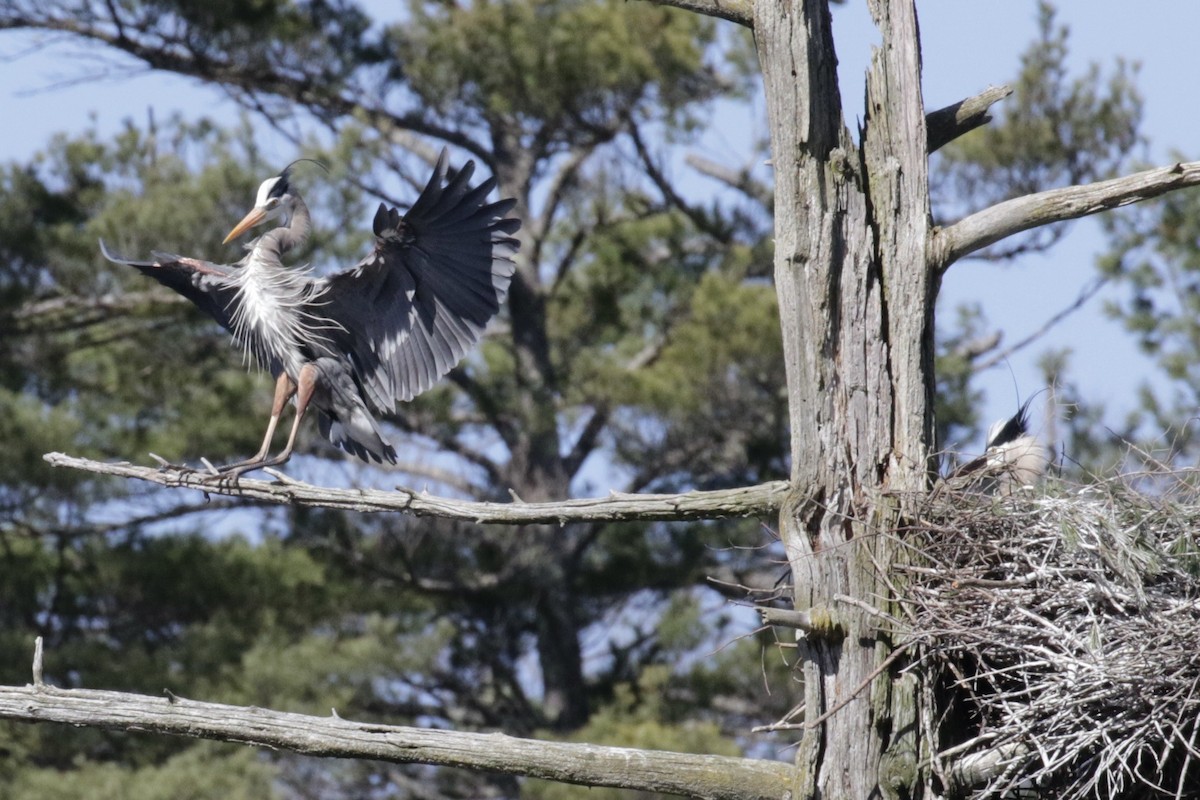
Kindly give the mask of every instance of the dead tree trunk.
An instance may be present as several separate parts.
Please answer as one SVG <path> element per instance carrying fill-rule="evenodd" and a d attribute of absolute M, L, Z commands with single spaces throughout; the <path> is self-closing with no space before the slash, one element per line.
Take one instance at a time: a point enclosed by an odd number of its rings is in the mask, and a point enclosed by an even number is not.
<path fill-rule="evenodd" d="M 776 178 L 775 273 L 781 313 L 791 412 L 792 491 L 782 510 L 780 527 L 794 575 L 796 608 L 828 610 L 830 625 L 801 637 L 799 649 L 806 685 L 806 728 L 797 758 L 797 796 L 860 798 L 909 795 L 917 790 L 916 685 L 896 678 L 885 667 L 896 643 L 868 607 L 886 608 L 892 531 L 902 512 L 905 495 L 927 487 L 932 423 L 932 324 L 936 277 L 926 265 L 928 202 L 926 140 L 915 11 L 911 0 L 875 0 L 870 7 L 884 39 L 871 64 L 861 144 L 856 145 L 843 122 L 829 12 L 825 0 L 791 4 L 759 0 L 754 9 L 755 35 L 764 77 Z"/>

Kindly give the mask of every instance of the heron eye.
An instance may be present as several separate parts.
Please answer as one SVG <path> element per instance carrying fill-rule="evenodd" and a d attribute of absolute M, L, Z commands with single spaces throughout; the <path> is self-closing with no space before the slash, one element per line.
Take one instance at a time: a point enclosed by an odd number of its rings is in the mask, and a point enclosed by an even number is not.
<path fill-rule="evenodd" d="M 280 201 L 278 197 L 272 197 L 267 200 L 266 207 L 272 208 L 278 205 Z"/>

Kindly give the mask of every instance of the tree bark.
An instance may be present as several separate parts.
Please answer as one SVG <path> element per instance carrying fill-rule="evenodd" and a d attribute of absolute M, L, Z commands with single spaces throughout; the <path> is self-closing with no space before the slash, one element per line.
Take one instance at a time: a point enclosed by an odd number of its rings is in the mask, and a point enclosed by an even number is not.
<path fill-rule="evenodd" d="M 791 411 L 792 488 L 781 511 L 780 528 L 794 576 L 796 610 L 828 607 L 839 594 L 861 601 L 862 609 L 846 605 L 835 630 L 797 637 L 806 693 L 805 730 L 797 755 L 796 797 L 864 798 L 914 793 L 917 767 L 915 684 L 892 677 L 900 660 L 881 670 L 895 646 L 891 637 L 866 610 L 889 597 L 886 573 L 893 554 L 887 531 L 896 526 L 906 494 L 926 488 L 931 472 L 928 445 L 932 438 L 932 342 L 934 274 L 926 265 L 928 206 L 925 121 L 920 90 L 920 61 L 915 12 L 911 1 L 871 3 L 884 42 L 872 60 L 861 149 L 856 148 L 843 122 L 828 4 L 823 0 L 790 4 L 759 0 L 754 11 L 756 43 L 763 72 L 776 175 L 775 266 Z"/>

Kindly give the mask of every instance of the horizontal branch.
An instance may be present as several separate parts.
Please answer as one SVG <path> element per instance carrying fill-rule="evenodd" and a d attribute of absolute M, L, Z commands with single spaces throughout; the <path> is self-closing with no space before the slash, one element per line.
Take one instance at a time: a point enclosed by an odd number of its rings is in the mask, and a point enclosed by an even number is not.
<path fill-rule="evenodd" d="M 747 27 L 753 28 L 753 13 L 751 0 L 649 0 L 652 4 L 676 7 L 689 11 L 737 23 Z"/>
<path fill-rule="evenodd" d="M 991 118 L 988 111 L 993 104 L 1012 94 L 1012 88 L 1006 85 L 989 87 L 979 94 L 926 114 L 927 139 L 927 153 L 932 153 L 964 134 L 989 122 Z"/>
<path fill-rule="evenodd" d="M 625 520 L 664 521 L 763 516 L 778 512 L 788 483 L 780 481 L 733 489 L 666 494 L 639 494 L 611 493 L 608 497 L 540 503 L 507 503 L 467 501 L 398 489 L 394 491 L 326 488 L 298 481 L 274 473 L 278 480 L 221 480 L 201 472 L 189 472 L 128 464 L 100 462 L 53 452 L 43 456 L 50 465 L 146 481 L 168 487 L 197 489 L 206 493 L 240 497 L 268 503 L 321 507 L 362 512 L 399 512 L 484 523 L 519 524 Z"/>
<path fill-rule="evenodd" d="M 748 166 L 729 166 L 695 154 L 688 154 L 685 158 L 685 163 L 698 172 L 740 192 L 748 198 L 759 203 L 765 208 L 770 208 L 774 198 L 773 188 L 755 179 Z"/>
<path fill-rule="evenodd" d="M 155 290 L 109 294 L 96 297 L 63 296 L 29 302 L 0 317 L 0 333 L 18 335 L 50 333 L 74 330 L 114 319 L 126 319 L 132 316 L 161 316 L 165 308 L 191 306 L 182 295 Z"/>
<path fill-rule="evenodd" d="M 1156 197 L 1174 190 L 1200 185 L 1200 162 L 1187 162 L 1150 170 L 1119 178 L 1082 185 L 1049 190 L 1005 201 L 973 214 L 950 226 L 934 232 L 930 241 L 928 258 L 932 268 L 943 270 L 961 258 L 1010 236 L 1033 228 L 1077 218 Z"/>
<path fill-rule="evenodd" d="M 949 785 L 949 794 L 955 796 L 966 795 L 969 790 L 981 787 L 1010 769 L 1013 763 L 1026 757 L 1029 749 L 1020 743 L 1002 744 L 990 750 L 963 756 L 953 763 L 947 777 Z"/>
<path fill-rule="evenodd" d="M 714 799 L 741 800 L 785 797 L 794 769 L 782 762 L 523 739 L 496 733 L 466 733 L 354 722 L 335 716 L 321 717 L 187 700 L 171 695 L 159 697 L 109 691 L 67 690 L 43 685 L 22 687 L 0 686 L 0 718 L 34 722 L 49 722 L 236 742 L 319 757 L 352 758 L 467 768 L 591 786 L 603 786 Z"/>
<path fill-rule="evenodd" d="M 755 607 L 765 625 L 778 626 L 799 629 L 810 635 L 831 638 L 844 635 L 844 625 L 834 612 L 824 607 L 814 607 L 806 611 L 768 607 Z"/>

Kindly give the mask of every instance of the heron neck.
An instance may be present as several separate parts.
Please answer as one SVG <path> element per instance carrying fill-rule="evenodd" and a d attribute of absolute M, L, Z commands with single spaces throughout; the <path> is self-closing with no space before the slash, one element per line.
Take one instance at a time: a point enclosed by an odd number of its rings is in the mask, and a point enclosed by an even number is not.
<path fill-rule="evenodd" d="M 290 216 L 286 224 L 272 231 L 281 255 L 303 244 L 308 238 L 311 227 L 311 220 L 309 210 L 301 197 L 296 196 Z"/>

